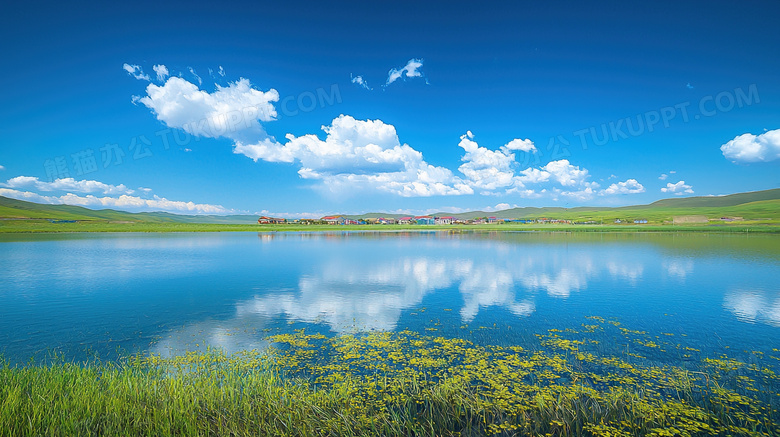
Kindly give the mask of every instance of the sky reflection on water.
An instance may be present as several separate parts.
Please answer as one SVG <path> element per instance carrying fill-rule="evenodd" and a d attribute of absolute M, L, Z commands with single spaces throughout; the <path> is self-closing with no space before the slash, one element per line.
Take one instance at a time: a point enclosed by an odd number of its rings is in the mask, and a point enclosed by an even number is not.
<path fill-rule="evenodd" d="M 445 335 L 459 335 L 459 326 L 494 325 L 528 335 L 553 327 L 578 326 L 587 314 L 618 318 L 639 328 L 680 332 L 706 343 L 715 334 L 720 345 L 753 343 L 759 348 L 779 337 L 780 311 L 778 238 L 774 236 L 490 233 L 331 233 L 107 235 L 33 236 L 1 239 L 0 350 L 9 359 L 22 361 L 55 349 L 77 359 L 94 352 L 110 357 L 120 351 L 172 354 L 218 346 L 230 352 L 268 347 L 265 335 L 306 327 L 335 335 L 367 330 L 434 329 Z"/>

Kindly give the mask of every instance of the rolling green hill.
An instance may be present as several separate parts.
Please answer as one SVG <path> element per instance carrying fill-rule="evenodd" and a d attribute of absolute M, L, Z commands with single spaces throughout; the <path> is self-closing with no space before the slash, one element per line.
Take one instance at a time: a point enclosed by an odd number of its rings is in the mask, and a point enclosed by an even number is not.
<path fill-rule="evenodd" d="M 226 216 L 206 215 L 182 215 L 163 212 L 153 212 L 133 213 L 109 209 L 95 210 L 78 206 L 41 204 L 13 199 L 0 196 L 0 218 L 7 219 L 32 219 L 126 222 L 167 223 L 196 223 L 219 224 L 249 224 L 256 223 L 257 217 L 253 215 L 230 215 Z"/>
<path fill-rule="evenodd" d="M 551 207 L 529 207 L 515 208 L 494 212 L 475 211 L 460 213 L 437 213 L 431 215 L 450 216 L 462 219 L 491 216 L 502 218 L 539 219 L 544 217 L 565 220 L 580 221 L 613 222 L 617 219 L 632 221 L 638 219 L 645 219 L 652 223 L 670 222 L 681 216 L 704 216 L 709 219 L 717 219 L 723 217 L 739 217 L 745 220 L 757 220 L 780 223 L 780 189 L 767 190 L 718 196 L 663 199 L 650 204 L 620 207 L 579 207 L 573 208 Z M 95 210 L 78 206 L 39 204 L 0 196 L 0 219 L 37 220 L 66 220 L 112 222 L 210 224 L 256 224 L 257 217 L 253 215 L 231 215 L 227 216 L 205 215 L 185 215 L 162 212 L 133 213 L 109 209 Z M 351 218 L 388 217 L 399 218 L 404 214 L 369 213 L 360 215 L 346 216 Z"/>
<path fill-rule="evenodd" d="M 680 216 L 703 215 L 713 219 L 723 217 L 742 217 L 747 220 L 756 219 L 768 219 L 772 221 L 780 221 L 780 188 L 761 191 L 741 193 L 722 196 L 709 196 L 663 199 L 650 204 L 619 207 L 577 207 L 573 208 L 551 207 L 527 207 L 515 208 L 493 212 L 475 211 L 460 213 L 439 212 L 430 215 L 439 216 L 450 216 L 460 219 L 470 219 L 491 216 L 502 218 L 538 219 L 543 217 L 577 221 L 595 221 L 612 222 L 617 219 L 625 220 L 646 219 L 652 222 L 662 223 Z M 405 215 L 399 214 L 370 213 L 362 215 L 346 216 L 352 218 L 385 217 L 399 218 Z"/>

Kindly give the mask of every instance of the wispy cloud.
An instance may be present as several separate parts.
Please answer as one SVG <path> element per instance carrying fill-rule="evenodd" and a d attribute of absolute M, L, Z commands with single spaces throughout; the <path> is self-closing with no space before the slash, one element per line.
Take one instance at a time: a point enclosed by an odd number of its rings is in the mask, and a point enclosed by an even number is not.
<path fill-rule="evenodd" d="M 199 86 L 202 86 L 202 80 L 201 78 L 192 67 L 188 67 L 189 72 L 190 72 L 197 81 Z"/>
<path fill-rule="evenodd" d="M 136 79 L 141 80 L 150 81 L 149 75 L 145 74 L 142 69 L 139 65 L 132 65 L 125 63 L 122 68 L 130 75 Z"/>
<path fill-rule="evenodd" d="M 169 75 L 169 71 L 165 65 L 164 65 L 158 64 L 160 65 L 155 65 L 153 66 L 153 70 L 155 71 L 157 78 L 158 82 L 163 82 Z"/>
<path fill-rule="evenodd" d="M 423 66 L 423 59 L 414 58 L 409 60 L 405 66 L 398 69 L 394 68 L 389 70 L 387 80 L 385 86 L 385 88 L 399 79 L 413 78 L 418 77 L 423 78 L 424 74 L 420 70 Z"/>
<path fill-rule="evenodd" d="M 351 74 L 351 83 L 356 84 L 361 87 L 367 90 L 372 90 L 367 83 L 363 77 L 363 76 L 360 75 L 356 76 L 352 76 Z"/>

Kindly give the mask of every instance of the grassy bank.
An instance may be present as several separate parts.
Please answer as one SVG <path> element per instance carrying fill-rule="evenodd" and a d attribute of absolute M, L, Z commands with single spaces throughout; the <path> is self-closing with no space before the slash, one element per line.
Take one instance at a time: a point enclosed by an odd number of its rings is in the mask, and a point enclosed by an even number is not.
<path fill-rule="evenodd" d="M 696 349 L 669 341 L 654 340 L 647 333 L 625 329 L 619 323 L 592 317 L 579 332 L 551 330 L 528 349 L 517 346 L 480 346 L 465 340 L 408 332 L 367 334 L 332 338 L 301 332 L 270 337 L 277 346 L 266 353 L 254 351 L 229 356 L 216 352 L 165 359 L 155 356 L 129 358 L 118 364 L 77 365 L 62 363 L 51 366 L 1 367 L 0 372 L 0 436 L 66 435 L 176 435 L 383 436 L 582 435 L 590 436 L 673 435 L 779 435 L 778 376 L 766 363 L 778 358 L 755 353 L 756 362 L 751 363 L 724 356 L 709 358 Z M 613 354 L 597 337 L 618 337 L 632 344 L 633 353 Z M 685 368 L 663 361 L 666 357 L 687 363 Z"/>
<path fill-rule="evenodd" d="M 455 232 L 474 231 L 536 231 L 559 232 L 676 232 L 745 233 L 749 232 L 770 233 L 780 233 L 780 223 L 768 222 L 738 222 L 711 224 L 664 225 L 618 225 L 614 224 L 596 225 L 538 224 L 434 225 L 351 225 L 347 226 L 329 225 L 304 225 L 284 224 L 280 225 L 236 224 L 157 223 L 143 222 L 118 223 L 107 221 L 81 221 L 73 223 L 55 223 L 45 220 L 0 220 L 0 233 L 42 233 L 87 232 L 271 232 L 365 231 L 421 231 L 446 230 Z"/>

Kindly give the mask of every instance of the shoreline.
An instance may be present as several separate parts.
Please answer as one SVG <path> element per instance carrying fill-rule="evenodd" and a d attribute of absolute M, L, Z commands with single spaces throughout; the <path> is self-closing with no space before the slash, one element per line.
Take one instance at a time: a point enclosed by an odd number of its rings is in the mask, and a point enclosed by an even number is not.
<path fill-rule="evenodd" d="M 0 224 L 0 234 L 61 233 L 175 233 L 192 232 L 255 232 L 262 233 L 285 232 L 325 232 L 329 231 L 348 232 L 448 231 L 459 232 L 559 232 L 582 233 L 673 233 L 682 232 L 705 233 L 752 233 L 771 234 L 780 233 L 780 223 L 702 224 L 673 225 L 661 224 L 620 225 L 616 224 L 593 225 L 555 224 L 495 224 L 473 225 L 313 225 L 227 224 L 159 223 L 138 222 L 134 223 L 116 223 L 102 221 L 94 222 L 52 223 L 48 221 L 4 220 Z"/>

